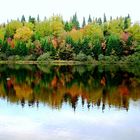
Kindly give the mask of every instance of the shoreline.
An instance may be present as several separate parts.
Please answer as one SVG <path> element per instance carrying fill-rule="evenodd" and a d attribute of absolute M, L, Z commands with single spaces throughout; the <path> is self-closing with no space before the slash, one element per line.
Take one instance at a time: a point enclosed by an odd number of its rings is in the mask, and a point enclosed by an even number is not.
<path fill-rule="evenodd" d="M 19 60 L 18 62 L 18 60 L 14 61 L 1 61 L 0 59 L 0 64 L 32 64 L 30 65 L 35 64 L 42 64 L 57 65 L 93 65 L 91 64 L 98 65 L 135 65 L 140 64 L 140 63 L 136 63 L 130 62 L 129 63 L 117 61 L 118 62 L 114 62 L 100 61 L 91 61 L 93 62 L 89 61 L 82 62 L 80 61 L 69 61 L 61 60 L 45 61 L 23 61 Z"/>

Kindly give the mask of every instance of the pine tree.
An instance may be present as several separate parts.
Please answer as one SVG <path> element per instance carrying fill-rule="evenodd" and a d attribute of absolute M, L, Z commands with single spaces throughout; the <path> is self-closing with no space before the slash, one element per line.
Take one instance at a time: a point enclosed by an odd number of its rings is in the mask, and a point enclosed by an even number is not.
<path fill-rule="evenodd" d="M 29 17 L 29 22 L 33 23 L 34 25 L 35 23 L 35 18 L 30 16 Z"/>
<path fill-rule="evenodd" d="M 128 28 L 130 26 L 131 22 L 130 15 L 128 14 L 129 15 L 124 18 L 124 30 Z"/>
<path fill-rule="evenodd" d="M 37 22 L 40 22 L 40 18 L 38 13 L 37 18 Z"/>
<path fill-rule="evenodd" d="M 18 20 L 20 22 L 19 18 L 17 18 L 17 22 Z"/>
<path fill-rule="evenodd" d="M 47 19 L 46 15 L 44 18 L 44 21 L 48 20 Z"/>
<path fill-rule="evenodd" d="M 95 23 L 98 23 L 98 20 L 96 16 L 95 21 Z"/>
<path fill-rule="evenodd" d="M 82 25 L 83 29 L 86 25 L 85 17 L 83 17 L 83 21 Z"/>
<path fill-rule="evenodd" d="M 128 18 L 126 16 L 124 19 L 124 30 L 128 28 Z"/>
<path fill-rule="evenodd" d="M 89 14 L 88 23 L 88 24 L 93 22 L 92 21 L 92 20 L 90 15 Z"/>
<path fill-rule="evenodd" d="M 128 14 L 127 18 L 131 19 L 130 18 L 130 15 Z"/>
<path fill-rule="evenodd" d="M 104 23 L 108 21 L 107 20 L 105 13 L 104 12 L 104 16 L 103 21 Z"/>
<path fill-rule="evenodd" d="M 21 22 L 25 22 L 26 20 L 24 15 L 22 15 L 21 20 Z"/>
<path fill-rule="evenodd" d="M 98 18 L 97 22 L 100 26 L 102 23 L 102 19 L 100 18 Z"/>
<path fill-rule="evenodd" d="M 110 21 L 112 21 L 112 16 L 110 16 Z"/>
<path fill-rule="evenodd" d="M 78 20 L 76 12 L 75 15 L 73 17 L 71 22 L 72 22 L 74 28 L 79 29 L 80 27 L 79 21 Z"/>

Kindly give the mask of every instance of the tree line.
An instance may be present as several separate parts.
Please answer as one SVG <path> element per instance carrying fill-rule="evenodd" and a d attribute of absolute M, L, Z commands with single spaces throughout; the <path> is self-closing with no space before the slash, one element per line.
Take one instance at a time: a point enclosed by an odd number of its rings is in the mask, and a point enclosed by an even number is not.
<path fill-rule="evenodd" d="M 132 23 L 131 18 L 129 14 L 124 17 L 118 17 L 113 19 L 111 16 L 108 21 L 105 14 L 104 14 L 103 18 L 92 18 L 90 14 L 87 22 L 84 16 L 81 26 L 80 25 L 76 12 L 70 19 L 69 21 L 64 21 L 62 17 L 57 15 L 49 18 L 45 17 L 42 22 L 38 14 L 37 18 L 30 16 L 27 21 L 24 15 L 19 19 L 8 22 L 0 25 L 0 60 L 35 60 L 41 61 L 60 60 L 90 61 L 97 60 L 118 61 L 135 62 L 140 60 L 140 23 Z"/>

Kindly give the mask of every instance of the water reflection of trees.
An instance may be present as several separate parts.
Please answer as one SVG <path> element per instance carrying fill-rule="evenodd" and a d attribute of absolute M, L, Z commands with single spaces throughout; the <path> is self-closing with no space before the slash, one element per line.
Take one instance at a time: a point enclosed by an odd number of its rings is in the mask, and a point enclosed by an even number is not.
<path fill-rule="evenodd" d="M 68 103 L 72 108 L 76 109 L 79 98 L 80 96 L 83 107 L 85 104 L 89 108 L 93 106 L 97 106 L 102 108 L 103 111 L 108 105 L 109 107 L 116 106 L 114 107 L 129 109 L 129 103 L 130 99 L 135 101 L 140 99 L 140 77 L 139 73 L 132 72 L 135 70 L 129 71 L 125 70 L 119 67 L 103 66 L 105 67 L 95 66 L 45 66 L 25 65 L 19 65 L 13 66 L 1 65 L 0 74 L 0 97 L 5 99 L 9 102 L 16 103 L 20 103 L 23 107 L 27 102 L 29 106 L 39 106 L 39 103 L 43 103 L 53 108 L 60 108 L 64 102 Z"/>

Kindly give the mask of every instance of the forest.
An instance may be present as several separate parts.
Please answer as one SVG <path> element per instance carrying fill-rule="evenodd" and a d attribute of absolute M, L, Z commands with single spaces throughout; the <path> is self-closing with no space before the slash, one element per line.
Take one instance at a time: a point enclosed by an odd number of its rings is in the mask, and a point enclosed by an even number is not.
<path fill-rule="evenodd" d="M 132 23 L 131 18 L 129 14 L 125 17 L 119 17 L 107 19 L 106 15 L 104 13 L 103 18 L 92 18 L 90 14 L 87 21 L 84 16 L 81 24 L 78 19 L 76 12 L 70 19 L 69 21 L 64 21 L 62 17 L 63 16 L 55 15 L 49 18 L 45 17 L 44 20 L 40 20 L 39 14 L 36 18 L 31 16 L 27 20 L 24 15 L 19 19 L 15 20 L 7 21 L 7 23 L 0 24 L 0 61 L 19 61 L 17 60 L 26 61 L 41 61 L 48 62 L 55 61 L 59 60 L 87 62 L 99 62 L 104 61 L 108 63 L 139 63 L 140 57 L 140 23 Z"/>

